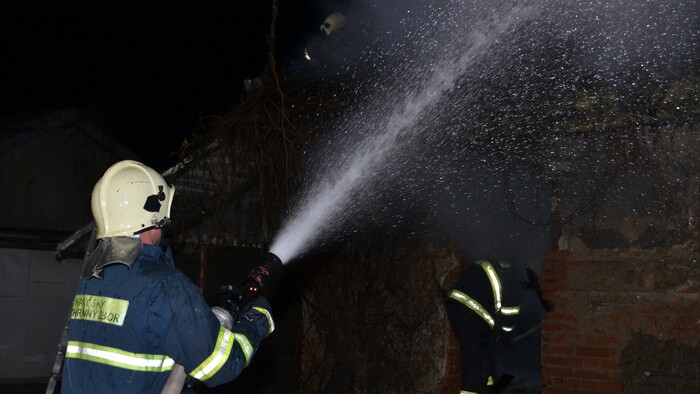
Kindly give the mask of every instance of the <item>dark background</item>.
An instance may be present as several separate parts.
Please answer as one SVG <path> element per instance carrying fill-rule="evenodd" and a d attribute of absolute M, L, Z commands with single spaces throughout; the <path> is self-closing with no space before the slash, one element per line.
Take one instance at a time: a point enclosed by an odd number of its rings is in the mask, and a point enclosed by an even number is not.
<path fill-rule="evenodd" d="M 0 84 L 0 116 L 6 120 L 71 106 L 100 109 L 105 115 L 105 120 L 119 140 L 147 163 L 162 171 L 173 163 L 172 153 L 178 151 L 182 140 L 193 132 L 201 118 L 222 114 L 239 99 L 243 79 L 257 77 L 268 63 L 266 39 L 272 17 L 273 1 L 246 1 L 108 2 L 5 2 L 0 8 L 0 54 L 3 66 Z M 327 14 L 320 0 L 279 1 L 276 30 L 276 59 L 282 65 L 299 55 L 310 35 L 315 33 Z"/>

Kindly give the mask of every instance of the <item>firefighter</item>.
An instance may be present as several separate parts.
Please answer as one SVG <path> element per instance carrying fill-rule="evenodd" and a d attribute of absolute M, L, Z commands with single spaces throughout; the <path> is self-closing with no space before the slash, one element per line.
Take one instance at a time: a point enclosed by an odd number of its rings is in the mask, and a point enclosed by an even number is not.
<path fill-rule="evenodd" d="M 515 282 L 514 271 L 507 262 L 481 260 L 468 265 L 462 273 L 455 288 L 450 292 L 446 305 L 449 321 L 460 343 L 460 353 L 462 368 L 461 393 L 499 393 L 510 383 L 512 376 L 508 375 L 501 376 L 494 382 L 494 348 L 499 335 L 513 331 L 520 309 L 519 305 L 522 294 L 522 287 Z"/>
<path fill-rule="evenodd" d="M 92 211 L 96 226 L 99 243 L 85 265 L 72 307 L 61 389 L 63 393 L 100 393 L 121 392 L 160 393 L 173 370 L 182 367 L 189 376 L 209 386 L 216 386 L 235 379 L 251 361 L 261 341 L 273 331 L 274 327 L 268 302 L 260 296 L 251 308 L 238 312 L 239 319 L 228 329 L 220 323 L 194 283 L 175 267 L 170 249 L 160 246 L 163 236 L 163 227 L 169 222 L 174 190 L 155 170 L 138 162 L 126 160 L 112 165 L 95 185 L 92 195 Z"/>

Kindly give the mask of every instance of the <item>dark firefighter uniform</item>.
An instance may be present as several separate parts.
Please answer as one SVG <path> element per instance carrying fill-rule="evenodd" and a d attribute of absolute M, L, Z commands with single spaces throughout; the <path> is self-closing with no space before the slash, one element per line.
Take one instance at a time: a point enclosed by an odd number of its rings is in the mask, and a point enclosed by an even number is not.
<path fill-rule="evenodd" d="M 103 270 L 104 279 L 81 280 L 72 308 L 61 391 L 65 393 L 160 392 L 175 364 L 182 365 L 188 374 L 210 387 L 230 381 L 240 374 L 254 354 L 261 339 L 261 329 L 271 332 L 274 327 L 270 316 L 263 310 L 249 312 L 254 319 L 243 320 L 229 331 L 222 326 L 193 283 L 180 271 L 173 266 L 171 255 L 152 245 L 143 245 L 143 251 L 131 268 L 122 264 L 109 265 Z"/>
<path fill-rule="evenodd" d="M 501 276 L 508 264 L 492 263 L 482 260 L 469 265 L 461 275 L 455 288 L 451 291 L 447 303 L 447 313 L 452 327 L 460 343 L 460 352 L 462 364 L 462 378 L 461 387 L 462 393 L 490 393 L 498 390 L 493 386 L 493 345 L 499 330 L 509 331 L 513 329 L 513 322 L 521 309 L 507 295 L 512 288 L 505 289 Z"/>

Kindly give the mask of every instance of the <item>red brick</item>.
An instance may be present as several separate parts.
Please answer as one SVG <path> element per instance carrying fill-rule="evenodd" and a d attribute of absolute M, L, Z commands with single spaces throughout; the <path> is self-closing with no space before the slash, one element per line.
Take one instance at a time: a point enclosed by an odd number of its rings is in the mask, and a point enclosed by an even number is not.
<path fill-rule="evenodd" d="M 617 381 L 608 379 L 603 381 L 597 380 L 590 380 L 574 378 L 567 378 L 559 385 L 560 387 L 558 393 L 585 393 L 589 394 L 596 393 L 620 393 L 622 390 L 622 385 Z"/>
<path fill-rule="evenodd" d="M 569 291 L 573 289 L 570 285 L 564 282 L 558 282 L 544 281 L 541 285 L 542 290 L 546 292 L 549 291 Z"/>
<path fill-rule="evenodd" d="M 649 314 L 656 315 L 660 314 L 666 310 L 666 308 L 662 306 L 657 305 L 654 305 L 643 308 L 640 309 L 639 312 L 645 314 Z"/>
<path fill-rule="evenodd" d="M 551 356 L 547 355 L 542 357 L 542 365 L 565 367 L 578 368 L 582 368 L 584 360 L 580 358 L 574 357 L 563 357 Z"/>
<path fill-rule="evenodd" d="M 551 321 L 555 321 L 566 320 L 566 314 L 564 311 L 556 310 L 558 311 L 547 313 L 547 314 L 543 316 L 543 320 Z"/>
<path fill-rule="evenodd" d="M 598 369 L 600 368 L 603 361 L 607 361 L 608 360 L 594 359 L 583 359 L 581 360 L 582 366 L 582 368 L 593 369 Z"/>
<path fill-rule="evenodd" d="M 548 321 L 543 321 L 542 326 L 542 328 L 543 332 L 554 331 L 569 331 L 573 329 L 573 328 L 570 324 L 562 322 L 552 321 L 546 320 Z"/>
<path fill-rule="evenodd" d="M 612 371 L 616 373 L 620 372 L 620 366 L 618 361 L 616 360 L 599 360 L 600 368 L 605 370 Z"/>
<path fill-rule="evenodd" d="M 577 322 L 579 321 L 579 317 L 576 314 L 572 313 L 566 313 L 565 320 L 568 321 L 573 322 Z"/>
<path fill-rule="evenodd" d="M 589 393 L 621 393 L 622 389 L 621 383 L 612 381 L 608 382 L 585 381 L 580 384 L 579 388 L 589 390 Z"/>
<path fill-rule="evenodd" d="M 681 328 L 700 329 L 700 325 L 698 322 L 699 317 L 693 315 L 697 312 L 693 311 L 691 315 L 679 316 L 675 319 L 674 324 L 674 328 Z"/>
<path fill-rule="evenodd" d="M 587 345 L 600 346 L 618 346 L 621 344 L 622 340 L 619 336 L 601 336 L 595 335 L 597 336 L 586 336 L 584 340 Z"/>
<path fill-rule="evenodd" d="M 546 252 L 543 257 L 545 262 L 563 262 L 569 259 L 570 253 L 566 252 L 560 252 L 556 251 L 554 252 Z"/>
<path fill-rule="evenodd" d="M 581 388 L 582 382 L 578 380 L 571 378 L 561 378 L 557 380 L 553 380 L 552 384 L 543 386 L 542 393 L 557 394 L 591 394 L 590 390 Z"/>
<path fill-rule="evenodd" d="M 610 356 L 610 350 L 606 348 L 592 347 L 580 347 L 576 349 L 576 355 L 584 356 L 589 357 L 596 357 L 605 358 Z"/>
<path fill-rule="evenodd" d="M 542 365 L 542 373 L 544 376 L 561 377 L 573 377 L 574 372 L 573 369 L 560 367 L 546 366 Z"/>
<path fill-rule="evenodd" d="M 545 344 L 542 351 L 546 354 L 553 356 L 567 356 L 574 355 L 574 348 L 569 346 L 563 346 L 551 345 Z"/>
<path fill-rule="evenodd" d="M 578 342 L 579 335 L 577 332 L 570 330 L 569 331 L 563 330 L 554 330 L 550 331 L 543 332 L 542 341 L 548 343 L 558 343 L 562 344 L 567 343 L 573 343 Z"/>
<path fill-rule="evenodd" d="M 700 293 L 700 285 L 692 285 L 681 291 L 683 293 L 689 293 L 693 294 Z"/>
<path fill-rule="evenodd" d="M 628 327 L 630 324 L 631 319 L 627 316 L 613 316 L 612 319 L 615 324 L 618 328 L 621 326 Z"/>
<path fill-rule="evenodd" d="M 445 385 L 455 387 L 459 387 L 461 383 L 461 375 L 450 375 L 445 377 L 443 381 L 443 385 Z"/>
<path fill-rule="evenodd" d="M 608 372 L 604 371 L 578 370 L 574 371 L 574 377 L 589 380 L 610 381 L 610 375 Z"/>
<path fill-rule="evenodd" d="M 564 299 L 569 299 L 564 297 L 563 298 L 562 294 L 555 292 L 544 292 L 543 295 L 545 299 L 552 301 L 556 301 Z M 559 305 L 555 305 L 556 309 L 559 310 Z"/>
<path fill-rule="evenodd" d="M 609 334 L 610 328 L 609 330 L 608 326 L 605 327 L 595 326 L 592 330 L 588 329 L 596 334 L 605 335 Z"/>
<path fill-rule="evenodd" d="M 543 270 L 541 276 L 543 281 L 560 281 L 564 280 L 568 277 L 567 276 L 566 272 L 559 269 L 546 269 L 548 270 Z"/>

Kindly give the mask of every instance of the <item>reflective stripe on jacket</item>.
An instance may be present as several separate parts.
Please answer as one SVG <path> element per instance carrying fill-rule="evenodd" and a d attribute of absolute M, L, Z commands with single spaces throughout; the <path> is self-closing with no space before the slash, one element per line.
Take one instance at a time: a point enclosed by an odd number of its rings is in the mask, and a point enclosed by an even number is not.
<path fill-rule="evenodd" d="M 502 305 L 503 301 L 503 287 L 497 271 L 493 267 L 489 261 L 481 260 L 475 263 L 482 267 L 490 283 L 491 288 L 493 292 L 494 308 L 495 314 L 500 314 L 506 316 L 513 316 L 519 314 L 520 306 L 515 306 L 511 307 Z M 483 306 L 473 298 L 459 290 L 455 289 L 450 292 L 449 297 L 459 302 L 469 308 L 484 320 L 492 328 L 496 325 L 496 318 Z M 503 330 L 508 331 L 512 330 L 512 327 L 502 327 Z"/>

